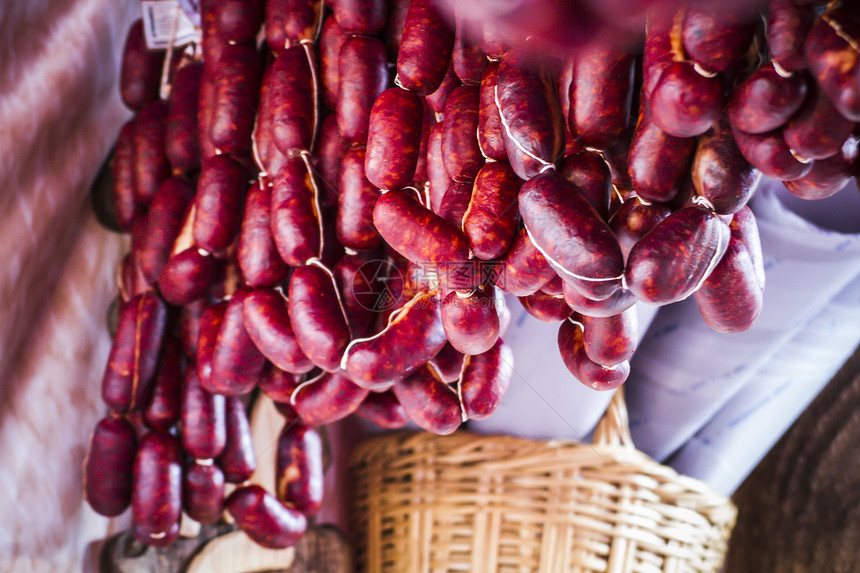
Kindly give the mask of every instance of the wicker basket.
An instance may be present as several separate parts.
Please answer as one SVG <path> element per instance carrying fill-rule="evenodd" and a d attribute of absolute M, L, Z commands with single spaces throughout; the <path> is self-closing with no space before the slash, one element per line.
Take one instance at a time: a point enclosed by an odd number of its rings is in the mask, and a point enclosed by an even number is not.
<path fill-rule="evenodd" d="M 619 391 L 596 429 L 593 445 L 561 440 L 542 442 L 505 436 L 483 436 L 463 431 L 444 437 L 422 432 L 389 433 L 363 442 L 354 451 L 350 466 L 354 485 L 350 504 L 358 569 L 368 572 L 416 572 L 420 573 L 491 572 L 589 573 L 714 572 L 721 566 L 737 511 L 731 502 L 699 481 L 680 475 L 633 448 L 628 428 L 626 408 Z"/>

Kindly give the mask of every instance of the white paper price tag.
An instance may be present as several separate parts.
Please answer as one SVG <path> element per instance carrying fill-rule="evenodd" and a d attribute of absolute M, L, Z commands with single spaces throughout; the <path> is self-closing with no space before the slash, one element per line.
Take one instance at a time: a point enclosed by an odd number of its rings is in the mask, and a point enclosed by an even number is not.
<path fill-rule="evenodd" d="M 142 0 L 141 5 L 143 23 L 147 48 L 151 50 L 165 49 L 169 47 L 172 41 L 174 47 L 182 46 L 191 42 L 199 41 L 199 31 L 181 8 L 178 2 L 174 0 Z"/>

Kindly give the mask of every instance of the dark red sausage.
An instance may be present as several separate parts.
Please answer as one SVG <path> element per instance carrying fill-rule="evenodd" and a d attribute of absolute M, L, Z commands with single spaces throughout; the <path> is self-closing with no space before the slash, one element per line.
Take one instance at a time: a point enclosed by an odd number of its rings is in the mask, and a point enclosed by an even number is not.
<path fill-rule="evenodd" d="M 174 77 L 171 90 L 165 135 L 166 139 L 166 154 L 173 168 L 184 173 L 189 173 L 197 169 L 200 164 L 200 147 L 198 134 L 199 93 L 204 64 L 200 62 L 191 62 L 178 70 Z"/>
<path fill-rule="evenodd" d="M 517 234 L 519 214 L 517 204 L 518 195 L 522 182 L 506 162 L 490 162 L 483 166 L 477 175 L 474 183 L 468 208 L 462 219 L 463 230 L 469 242 L 470 249 L 476 257 L 488 260 L 497 258 L 507 252 Z"/>
<path fill-rule="evenodd" d="M 462 424 L 462 415 L 457 393 L 439 378 L 438 374 L 430 366 L 424 365 L 404 380 L 394 385 L 393 391 L 397 399 L 404 408 L 413 422 L 423 429 L 436 434 L 445 435 L 452 433 Z"/>
<path fill-rule="evenodd" d="M 299 422 L 286 424 L 279 435 L 277 444 L 275 481 L 277 498 L 288 506 L 296 509 L 308 517 L 314 515 L 320 510 L 323 499 L 323 480 L 324 476 L 322 439 L 316 430 L 304 424 Z"/>
<path fill-rule="evenodd" d="M 334 279 L 330 272 L 321 266 L 312 264 L 295 269 L 290 279 L 288 297 L 289 302 L 288 313 L 298 343 L 304 353 L 313 363 L 327 371 L 336 371 L 340 366 L 340 361 L 349 342 L 351 335 Z"/>
<path fill-rule="evenodd" d="M 225 482 L 222 470 L 215 464 L 210 461 L 204 462 L 195 459 L 186 465 L 183 477 L 183 485 L 182 496 L 183 508 L 189 517 L 202 524 L 209 524 L 214 523 L 220 519 L 223 514 Z"/>
<path fill-rule="evenodd" d="M 181 514 L 182 467 L 180 442 L 177 438 L 167 432 L 151 431 L 141 438 L 135 459 L 133 472 L 134 482 L 131 503 L 133 524 L 140 532 L 151 535 L 166 532 L 178 522 Z"/>
<path fill-rule="evenodd" d="M 243 313 L 243 301 L 250 291 L 245 289 L 238 289 L 231 297 L 224 314 L 211 354 L 211 372 L 209 386 L 219 393 L 229 396 L 234 396 L 244 394 L 252 390 L 259 380 L 265 363 L 265 358 L 259 351 L 245 328 Z"/>
<path fill-rule="evenodd" d="M 569 371 L 581 382 L 587 386 L 596 390 L 608 390 L 616 388 L 622 384 L 629 376 L 630 368 L 629 362 L 624 362 L 612 367 L 607 367 L 596 363 L 589 359 L 584 350 L 583 334 L 581 326 L 569 320 L 561 323 L 558 335 L 558 344 L 562 359 Z"/>
<path fill-rule="evenodd" d="M 244 280 L 250 287 L 272 287 L 281 283 L 287 276 L 289 269 L 280 257 L 273 237 L 270 212 L 271 206 L 271 187 L 261 180 L 250 188 L 246 196 L 244 211 L 238 243 L 237 260 Z"/>
<path fill-rule="evenodd" d="M 727 251 L 712 273 L 693 295 L 704 321 L 714 330 L 728 333 L 745 331 L 752 326 L 762 310 L 765 275 L 759 236 L 755 218 L 751 210 L 747 206 L 736 213 L 730 225 L 731 235 Z"/>
<path fill-rule="evenodd" d="M 217 65 L 217 71 L 215 75 L 215 89 L 211 122 L 209 133 L 213 145 L 222 152 L 240 155 L 250 148 L 262 73 L 259 54 L 254 44 L 228 44 L 223 49 Z"/>
<path fill-rule="evenodd" d="M 345 40 L 340 52 L 338 74 L 338 97 L 336 110 L 339 131 L 344 140 L 352 143 L 365 144 L 367 140 L 371 110 L 375 100 L 388 86 L 389 82 L 386 51 L 384 44 L 376 38 L 364 36 L 352 36 Z"/>
<path fill-rule="evenodd" d="M 491 348 L 480 354 L 466 357 L 460 379 L 458 383 L 458 390 L 464 417 L 477 420 L 487 418 L 496 410 L 507 391 L 514 373 L 513 366 L 513 351 L 500 337 Z"/>
<path fill-rule="evenodd" d="M 248 334 L 262 354 L 279 368 L 291 373 L 303 373 L 312 369 L 313 364 L 301 350 L 290 322 L 286 297 L 279 290 L 257 289 L 250 292 L 245 296 L 242 309 L 245 328 Z"/>
<path fill-rule="evenodd" d="M 302 384 L 296 389 L 291 397 L 291 404 L 305 424 L 312 426 L 322 426 L 344 418 L 356 410 L 367 395 L 369 391 L 356 385 L 345 374 L 324 372 L 320 375 Z"/>
<path fill-rule="evenodd" d="M 401 86 L 420 95 L 426 95 L 434 92 L 442 82 L 449 67 L 455 39 L 454 32 L 437 9 L 432 0 L 412 0 L 405 20 L 397 63 L 397 74 Z"/>
<path fill-rule="evenodd" d="M 627 286 L 639 299 L 654 304 L 666 304 L 680 300 L 692 294 L 719 261 L 728 245 L 728 228 L 713 211 L 697 205 L 693 205 L 676 211 L 661 221 L 634 245 L 629 254 L 625 275 Z"/>
<path fill-rule="evenodd" d="M 406 186 L 412 181 L 418 160 L 422 136 L 423 106 L 419 96 L 395 86 L 383 92 L 375 101 L 371 111 L 364 168 L 365 175 L 372 184 L 381 189 L 399 189 Z"/>
<path fill-rule="evenodd" d="M 108 416 L 97 423 L 91 436 L 83 470 L 84 490 L 87 501 L 97 513 L 107 516 L 117 516 L 127 509 L 131 501 L 133 481 L 133 467 L 137 446 L 137 439 L 133 427 L 124 417 Z"/>
<path fill-rule="evenodd" d="M 150 291 L 134 297 L 122 305 L 118 324 L 102 381 L 102 399 L 114 413 L 124 413 L 144 407 L 149 397 L 167 324 L 167 306 L 154 292 Z"/>
<path fill-rule="evenodd" d="M 183 370 L 187 367 L 184 363 L 182 341 L 176 335 L 168 333 L 164 341 L 155 377 L 151 394 L 143 414 L 144 421 L 149 428 L 158 430 L 167 431 L 179 420 L 181 409 L 181 391 L 183 376 Z"/>
<path fill-rule="evenodd" d="M 371 183 L 365 175 L 366 153 L 363 147 L 353 146 L 346 150 L 341 164 L 338 207 L 336 218 L 336 230 L 338 241 L 346 247 L 359 251 L 372 249 L 380 244 L 380 237 L 373 224 L 373 209 L 381 193 L 378 187 Z"/>
<path fill-rule="evenodd" d="M 235 489 L 224 505 L 239 527 L 255 542 L 270 549 L 282 549 L 295 544 L 303 535 L 307 527 L 307 521 L 304 515 L 297 510 L 286 507 L 259 485 L 252 484 Z"/>
<path fill-rule="evenodd" d="M 157 282 L 164 266 L 170 257 L 175 242 L 181 230 L 187 215 L 187 211 L 195 195 L 195 190 L 191 183 L 184 178 L 172 177 L 165 180 L 159 187 L 146 215 L 145 232 L 137 253 L 138 260 L 141 269 L 148 282 L 153 283 Z"/>
<path fill-rule="evenodd" d="M 148 207 L 155 195 L 161 182 L 168 178 L 171 173 L 170 165 L 165 150 L 165 138 L 168 107 L 166 101 L 156 100 L 148 103 L 142 108 L 135 122 L 134 137 L 134 191 L 135 201 L 141 205 Z"/>
<path fill-rule="evenodd" d="M 159 96 L 160 79 L 164 55 L 162 51 L 149 51 L 146 46 L 142 19 L 137 19 L 132 24 L 127 33 L 122 55 L 119 83 L 120 89 L 120 94 L 124 104 L 133 111 L 138 111 L 148 102 L 157 100 Z"/>
<path fill-rule="evenodd" d="M 226 416 L 227 438 L 225 447 L 216 460 L 218 465 L 223 470 L 225 482 L 233 483 L 241 483 L 250 478 L 256 468 L 256 459 L 248 420 L 242 400 L 237 396 L 231 396 L 226 399 Z"/>

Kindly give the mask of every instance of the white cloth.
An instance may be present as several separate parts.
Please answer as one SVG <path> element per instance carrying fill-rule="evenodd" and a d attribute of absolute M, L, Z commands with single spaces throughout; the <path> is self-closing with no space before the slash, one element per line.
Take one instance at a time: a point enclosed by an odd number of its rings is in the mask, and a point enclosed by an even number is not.
<path fill-rule="evenodd" d="M 833 231 L 809 222 L 801 210 L 812 203 L 794 201 L 778 182 L 764 182 L 751 203 L 759 225 L 767 277 L 762 314 L 750 330 L 737 334 L 720 334 L 707 328 L 692 299 L 661 309 L 633 359 L 631 376 L 626 386 L 632 433 L 636 446 L 655 458 L 662 461 L 688 441 L 746 386 L 757 387 L 766 373 L 785 372 L 780 364 L 803 342 L 805 357 L 825 360 L 811 345 L 823 348 L 835 343 L 841 350 L 827 355 L 827 362 L 816 363 L 818 374 L 826 379 L 839 367 L 859 340 L 852 324 L 830 336 L 810 337 L 808 331 L 816 321 L 827 320 L 828 304 L 857 304 L 857 300 L 835 298 L 860 275 L 860 196 L 853 185 L 815 207 L 813 217 L 820 225 L 854 231 L 850 233 Z M 787 427 L 799 412 L 797 407 L 784 407 L 778 420 L 768 419 L 764 411 L 748 421 L 746 444 L 763 455 L 773 442 L 772 432 L 761 438 L 758 433 L 763 426 Z M 748 456 L 746 463 L 737 465 L 731 448 L 718 454 L 738 471 L 732 478 L 721 477 L 721 483 L 739 483 L 751 468 L 748 461 L 761 455 Z M 683 468 L 692 472 L 689 450 Z M 796 372 L 799 378 L 803 370 L 799 365 Z M 821 216 L 830 212 L 830 219 Z"/>

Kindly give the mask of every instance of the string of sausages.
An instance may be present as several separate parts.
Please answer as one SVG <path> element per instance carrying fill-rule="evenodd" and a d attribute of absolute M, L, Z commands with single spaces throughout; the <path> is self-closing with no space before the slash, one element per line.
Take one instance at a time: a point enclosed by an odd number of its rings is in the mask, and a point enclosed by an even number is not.
<path fill-rule="evenodd" d="M 116 222 L 132 239 L 119 273 L 119 315 L 101 392 L 110 413 L 96 425 L 84 469 L 86 498 L 96 511 L 112 517 L 131 507 L 134 535 L 145 544 L 164 546 L 176 540 L 183 516 L 204 524 L 220 520 L 226 511 L 251 538 L 269 548 L 296 543 L 322 504 L 322 439 L 315 428 L 355 414 L 387 429 L 413 423 L 441 435 L 495 411 L 513 378 L 513 353 L 501 338 L 511 317 L 503 295 L 514 295 L 531 316 L 559 324 L 558 345 L 563 362 L 580 382 L 602 391 L 625 382 L 638 340 L 635 303 L 668 304 L 693 296 L 707 325 L 724 333 L 749 329 L 761 311 L 765 270 L 755 217 L 747 205 L 762 174 L 784 181 L 788 191 L 807 199 L 824 198 L 842 189 L 857 171 L 857 124 L 860 119 L 860 17 L 850 7 L 804 0 L 773 0 L 743 12 L 705 3 L 652 11 L 636 46 L 627 38 L 602 37 L 571 53 L 545 53 L 538 37 L 514 42 L 464 4 L 416 0 L 203 0 L 201 8 L 202 42 L 166 56 L 146 49 L 140 20 L 127 33 L 120 82 L 121 97 L 135 115 L 119 132 L 112 165 Z M 256 463 L 245 407 L 257 392 L 272 398 L 285 418 L 277 446 L 276 492 L 253 484 Z M 158 97 L 162 66 L 169 70 L 169 98 Z"/>

